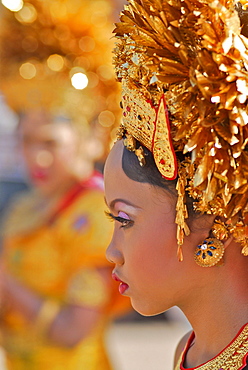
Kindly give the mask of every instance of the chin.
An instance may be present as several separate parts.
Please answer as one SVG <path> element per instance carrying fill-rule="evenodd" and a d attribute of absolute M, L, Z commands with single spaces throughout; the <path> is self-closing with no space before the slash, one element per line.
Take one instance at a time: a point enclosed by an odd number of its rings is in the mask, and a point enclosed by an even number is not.
<path fill-rule="evenodd" d="M 155 316 L 165 312 L 168 309 L 163 309 L 160 307 L 155 307 L 149 303 L 145 302 L 145 303 L 138 302 L 131 299 L 131 302 L 133 309 L 143 316 L 147 316 L 147 317 L 151 316 Z"/>

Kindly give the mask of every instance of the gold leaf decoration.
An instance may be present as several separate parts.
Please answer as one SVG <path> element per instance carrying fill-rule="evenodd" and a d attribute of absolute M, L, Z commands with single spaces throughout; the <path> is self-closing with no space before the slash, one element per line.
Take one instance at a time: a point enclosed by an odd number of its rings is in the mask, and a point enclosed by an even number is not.
<path fill-rule="evenodd" d="M 163 96 L 169 111 L 171 140 L 176 153 L 182 151 L 186 159 L 180 159 L 178 169 L 178 193 L 177 216 L 179 249 L 178 254 L 182 260 L 182 251 L 183 235 L 188 231 L 185 225 L 186 213 L 184 207 L 185 197 L 182 190 L 182 183 L 186 186 L 190 195 L 196 200 L 195 209 L 207 213 L 227 217 L 226 223 L 228 232 L 232 232 L 246 252 L 247 235 L 241 232 L 239 222 L 245 220 L 241 230 L 246 227 L 248 195 L 248 71 L 248 32 L 246 25 L 248 18 L 245 1 L 229 0 L 130 0 L 121 17 L 122 22 L 117 24 L 115 31 L 118 41 L 115 51 L 114 62 L 118 79 L 131 89 L 136 90 L 136 97 L 142 110 L 143 102 L 150 100 L 154 107 L 158 107 L 159 102 Z M 143 129 L 135 119 L 129 122 L 125 128 L 131 135 L 138 130 L 141 143 L 155 150 L 156 146 L 151 145 L 155 134 L 143 136 Z M 191 167 L 187 164 L 191 156 Z M 159 168 L 162 175 L 164 168 Z"/>

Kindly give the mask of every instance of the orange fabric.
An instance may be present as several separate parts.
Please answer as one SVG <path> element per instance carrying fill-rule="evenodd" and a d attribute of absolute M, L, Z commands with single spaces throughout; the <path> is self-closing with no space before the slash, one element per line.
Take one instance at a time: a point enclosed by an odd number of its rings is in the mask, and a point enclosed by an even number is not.
<path fill-rule="evenodd" d="M 21 283 L 45 299 L 53 299 L 62 305 L 68 303 L 97 306 L 105 309 L 105 315 L 89 337 L 72 349 L 66 349 L 52 346 L 41 338 L 37 337 L 28 323 L 16 312 L 6 312 L 3 318 L 4 328 L 3 326 L 2 344 L 8 355 L 8 369 L 26 370 L 31 369 L 39 370 L 48 369 L 68 369 L 107 370 L 111 368 L 108 362 L 104 348 L 104 332 L 106 323 L 112 315 L 129 307 L 129 300 L 120 296 L 115 282 L 109 287 L 103 284 L 97 272 L 97 268 L 109 267 L 111 273 L 112 266 L 106 261 L 105 250 L 111 238 L 113 225 L 105 218 L 104 213 L 105 208 L 102 190 L 95 188 L 88 188 L 82 192 L 61 212 L 57 216 L 51 225 L 43 224 L 27 232 L 6 238 L 4 245 L 4 258 L 8 271 Z M 18 202 L 9 218 L 8 222 L 18 219 Z M 25 202 L 21 201 L 22 213 Z"/>

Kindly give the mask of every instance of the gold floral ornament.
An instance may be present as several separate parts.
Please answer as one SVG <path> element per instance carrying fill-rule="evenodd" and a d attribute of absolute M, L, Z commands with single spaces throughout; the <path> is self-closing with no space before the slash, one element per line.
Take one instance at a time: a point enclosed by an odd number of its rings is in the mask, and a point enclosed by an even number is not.
<path fill-rule="evenodd" d="M 4 95 L 9 105 L 17 112 L 33 109 L 42 106 L 55 115 L 63 115 L 71 117 L 78 126 L 87 130 L 90 125 L 105 142 L 107 153 L 109 149 L 110 134 L 115 127 L 121 112 L 118 99 L 119 88 L 112 65 L 112 50 L 114 42 L 111 38 L 113 23 L 113 8 L 112 0 L 28 0 L 24 0 L 22 6 L 19 10 L 11 11 L 0 4 L 1 19 L 0 30 L 0 90 Z M 8 4 L 8 0 L 3 3 Z"/>
<path fill-rule="evenodd" d="M 182 261 L 182 252 L 183 236 L 188 234 L 189 230 L 186 224 L 187 214 L 184 187 L 195 201 L 194 206 L 197 211 L 215 215 L 226 220 L 224 230 L 220 223 L 216 228 L 226 237 L 231 233 L 242 246 L 242 253 L 248 256 L 248 203 L 248 127 L 248 32 L 245 24 L 247 19 L 247 1 L 223 0 L 130 0 L 120 17 L 121 22 L 116 24 L 115 34 L 118 41 L 115 50 L 114 62 L 118 80 L 122 82 L 123 90 L 122 103 L 124 116 L 121 130 L 122 134 L 128 134 L 152 151 L 158 168 L 162 176 L 168 179 L 178 177 L 178 197 L 176 221 L 178 225 L 178 256 Z M 178 171 L 174 155 L 180 153 L 181 159 L 178 164 Z M 159 120 L 155 113 L 160 111 Z M 166 175 L 171 167 L 171 175 Z M 160 102 L 164 102 L 162 111 Z M 164 154 L 157 158 L 159 152 Z"/>
<path fill-rule="evenodd" d="M 122 95 L 123 115 L 123 129 L 132 132 L 132 136 L 136 139 L 145 144 L 146 147 L 154 153 L 155 162 L 161 173 L 166 179 L 175 179 L 177 172 L 177 163 L 174 151 L 170 137 L 170 128 L 166 104 L 163 95 L 162 96 L 157 107 L 153 105 L 152 101 L 148 100 L 141 100 L 138 90 L 133 90 L 123 85 Z M 134 150 L 138 157 L 142 156 L 141 165 L 145 163 L 144 155 L 142 152 L 142 147 Z M 130 138 L 126 140 L 127 146 L 130 150 Z M 133 125 L 133 122 L 137 122 L 137 126 Z"/>

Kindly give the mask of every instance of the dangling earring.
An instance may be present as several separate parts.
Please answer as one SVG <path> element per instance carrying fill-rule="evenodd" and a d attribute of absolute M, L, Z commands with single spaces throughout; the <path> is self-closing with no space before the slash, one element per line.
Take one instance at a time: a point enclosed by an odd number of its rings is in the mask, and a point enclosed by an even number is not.
<path fill-rule="evenodd" d="M 219 240 L 215 238 L 207 238 L 204 242 L 196 247 L 194 255 L 194 259 L 196 263 L 202 267 L 211 267 L 216 265 L 222 258 L 224 254 L 224 244 Z"/>

